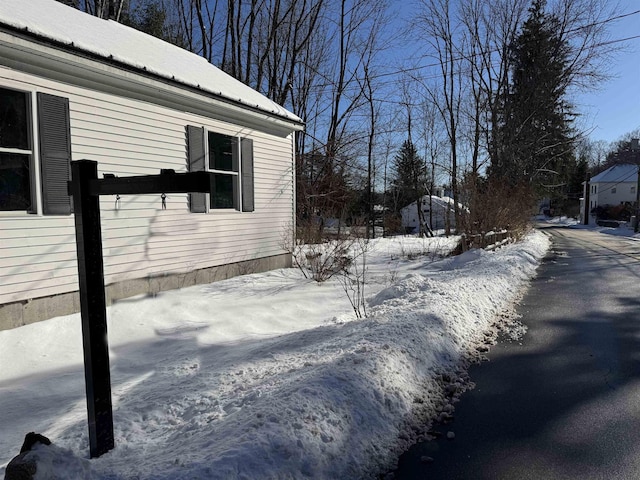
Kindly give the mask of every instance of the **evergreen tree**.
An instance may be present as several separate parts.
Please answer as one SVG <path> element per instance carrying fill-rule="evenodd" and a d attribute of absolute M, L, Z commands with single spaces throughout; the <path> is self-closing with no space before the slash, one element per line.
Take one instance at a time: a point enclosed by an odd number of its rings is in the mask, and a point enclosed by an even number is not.
<path fill-rule="evenodd" d="M 503 100 L 500 123 L 495 126 L 495 155 L 490 168 L 490 175 L 514 185 L 528 185 L 541 196 L 556 196 L 559 188 L 566 186 L 569 180 L 566 175 L 575 170 L 571 107 L 566 100 L 566 92 L 568 84 L 568 44 L 560 38 L 557 18 L 545 12 L 546 0 L 533 0 L 528 17 L 520 33 L 510 46 L 510 84 L 508 93 Z"/>
<path fill-rule="evenodd" d="M 59 2 L 77 9 L 79 8 L 79 4 L 78 0 L 56 0 Z"/>
<path fill-rule="evenodd" d="M 183 48 L 187 48 L 187 43 L 177 21 L 172 20 L 170 13 L 163 1 L 157 0 L 146 0 L 138 3 L 136 7 L 129 17 L 125 19 L 124 23 L 138 30 Z"/>
<path fill-rule="evenodd" d="M 640 129 L 638 129 L 629 133 L 612 145 L 612 150 L 607 154 L 605 162 L 601 170 L 603 170 L 617 164 L 633 164 L 640 165 L 640 145 L 638 139 L 640 136 Z"/>
<path fill-rule="evenodd" d="M 409 139 L 403 142 L 400 151 L 394 156 L 394 172 L 393 187 L 396 192 L 397 202 L 399 207 L 404 207 L 426 193 L 427 178 L 425 165 L 422 159 L 418 154 L 415 146 Z"/>
<path fill-rule="evenodd" d="M 416 205 L 418 216 L 420 223 L 420 233 L 423 234 L 427 233 L 431 234 L 431 229 L 426 223 L 424 218 L 422 204 L 422 199 L 428 192 L 427 186 L 429 181 L 429 177 L 427 167 L 423 159 L 418 155 L 416 147 L 410 140 L 405 140 L 398 154 L 394 158 L 394 164 L 395 176 L 392 184 L 396 201 L 396 206 L 403 207 L 413 203 Z"/>
<path fill-rule="evenodd" d="M 138 0 L 134 2 L 130 0 L 56 0 L 59 2 L 101 18 L 116 20 L 118 22 L 183 48 L 187 48 L 187 42 L 178 20 L 174 18 L 173 10 L 162 0 Z"/>

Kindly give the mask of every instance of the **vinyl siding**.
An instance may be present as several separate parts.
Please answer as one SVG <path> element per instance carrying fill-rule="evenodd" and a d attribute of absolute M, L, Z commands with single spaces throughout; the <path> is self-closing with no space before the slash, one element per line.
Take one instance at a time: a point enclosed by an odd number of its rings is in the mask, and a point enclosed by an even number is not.
<path fill-rule="evenodd" d="M 599 206 L 614 206 L 626 202 L 632 203 L 636 201 L 637 197 L 635 190 L 631 190 L 632 186 L 637 188 L 635 180 L 632 182 L 599 182 L 591 184 L 597 186 L 597 190 L 595 194 L 590 194 L 590 201 Z M 615 193 L 613 193 L 613 189 L 616 189 Z"/>
<path fill-rule="evenodd" d="M 101 197 L 102 232 L 106 284 L 174 272 L 182 272 L 282 254 L 282 237 L 293 223 L 293 202 L 292 139 L 139 101 L 67 85 L 0 67 L 0 86 L 48 93 L 69 98 L 72 160 L 88 159 L 98 161 L 99 174 L 112 173 L 121 176 L 157 174 L 161 168 L 171 168 L 179 172 L 187 171 L 185 125 L 195 125 L 229 135 L 238 135 L 253 139 L 254 160 L 255 211 L 248 213 L 232 211 L 213 211 L 206 214 L 189 213 L 187 194 L 167 195 L 167 209 L 162 211 L 160 195 L 122 196 L 116 210 L 114 197 Z M 0 304 L 70 292 L 77 290 L 77 270 L 73 216 L 45 216 L 6 214 L 0 212 Z"/>

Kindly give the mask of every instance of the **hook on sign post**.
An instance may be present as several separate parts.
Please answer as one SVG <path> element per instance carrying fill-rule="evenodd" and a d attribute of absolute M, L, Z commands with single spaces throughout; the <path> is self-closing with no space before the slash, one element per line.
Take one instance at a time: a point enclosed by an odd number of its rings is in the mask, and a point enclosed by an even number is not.
<path fill-rule="evenodd" d="M 68 184 L 68 191 L 73 200 L 80 300 L 88 418 L 90 458 L 98 457 L 115 447 L 114 437 L 109 357 L 107 331 L 106 304 L 99 195 L 187 193 L 211 193 L 213 186 L 213 174 L 206 172 L 177 173 L 165 171 L 160 175 L 129 177 L 107 176 L 103 179 L 98 179 L 97 162 L 88 160 L 71 161 L 72 180 Z"/>

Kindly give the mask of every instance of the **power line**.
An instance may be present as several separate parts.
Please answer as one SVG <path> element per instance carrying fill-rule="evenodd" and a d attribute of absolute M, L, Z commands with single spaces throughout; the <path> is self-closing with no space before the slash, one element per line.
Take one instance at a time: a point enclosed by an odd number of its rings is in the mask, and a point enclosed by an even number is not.
<path fill-rule="evenodd" d="M 613 179 L 613 182 L 592 182 L 595 183 L 613 183 L 613 185 L 596 192 L 594 193 L 597 194 L 604 193 L 612 189 L 617 187 L 619 185 L 626 182 L 626 181 L 634 176 L 638 176 L 638 170 L 636 167 L 636 170 L 627 175 L 623 178 L 622 177 L 618 177 L 618 179 Z M 592 183 L 590 180 L 590 184 Z"/>
<path fill-rule="evenodd" d="M 599 43 L 593 46 L 596 47 L 607 46 L 607 45 L 619 43 L 626 42 L 631 40 L 640 39 L 640 35 L 632 36 L 608 41 Z M 376 99 L 376 101 L 383 103 L 389 103 L 402 105 L 406 105 L 408 103 L 406 102 L 394 100 L 390 100 L 385 98 L 386 99 Z M 436 79 L 442 76 L 438 74 L 434 74 L 426 76 L 420 77 L 425 80 Z M 458 74 L 462 73 L 462 70 L 459 70 L 454 73 Z M 408 104 L 414 106 L 420 105 L 418 104 Z M 435 64 L 433 66 L 437 66 L 440 64 Z M 494 63 L 492 66 L 496 66 Z"/>
<path fill-rule="evenodd" d="M 580 26 L 567 31 L 567 33 L 571 33 L 598 25 L 607 23 L 634 15 L 640 14 L 640 10 L 626 13 L 589 24 Z M 442 62 L 437 62 L 431 64 L 399 70 L 395 72 L 388 72 L 372 76 L 372 78 L 377 78 L 399 74 L 433 67 L 440 66 Z M 617 43 L 634 39 L 640 38 L 640 35 L 624 38 L 607 42 L 603 42 L 594 46 L 604 46 L 613 43 Z M 472 55 L 456 58 L 452 61 L 469 60 L 482 54 L 478 53 Z M 495 49 L 487 53 L 495 53 L 499 50 Z"/>
<path fill-rule="evenodd" d="M 392 73 L 387 73 L 378 75 L 371 78 L 378 78 L 384 76 L 396 75 L 416 70 L 420 70 L 424 68 L 440 66 L 441 62 L 407 69 L 402 69 Z M 594 48 L 619 43 L 626 42 L 632 40 L 640 39 L 640 35 L 636 35 L 632 36 L 603 42 L 593 45 Z M 374 99 L 378 102 L 383 103 L 389 103 L 401 105 L 406 105 L 407 102 L 392 100 L 386 99 Z M 433 74 L 420 77 L 424 80 L 436 79 L 442 76 L 439 74 Z M 328 83 L 326 84 L 313 86 L 316 88 L 324 88 L 333 85 L 333 83 Z M 391 80 L 379 85 L 385 85 L 396 82 Z M 470 57 L 462 57 L 456 60 L 468 59 Z M 462 73 L 462 70 L 459 70 L 454 73 L 458 74 Z M 412 106 L 416 106 L 420 104 L 408 104 Z M 636 12 L 632 14 L 640 13 L 640 11 Z M 496 67 L 496 64 L 491 65 Z M 356 88 L 355 86 L 350 88 Z"/>
<path fill-rule="evenodd" d="M 436 62 L 428 64 L 414 67 L 404 68 L 389 72 L 372 75 L 370 79 L 375 79 L 403 74 L 418 71 L 429 68 L 441 66 L 443 62 Z M 635 15 L 640 14 L 640 10 L 635 11 L 622 14 L 599 21 L 577 27 L 566 32 L 570 33 L 618 20 Z M 640 38 L 640 34 L 639 35 L 603 42 L 593 45 L 593 47 L 600 47 L 633 40 Z M 467 55 L 454 58 L 450 61 L 457 62 L 463 60 L 472 60 L 483 54 L 481 53 L 474 53 L 476 54 Z M 333 81 L 327 83 L 313 86 L 312 88 L 325 88 L 334 85 Z M 433 75 L 422 78 L 428 79 L 439 78 L 441 75 Z M 498 52 L 497 48 L 486 53 L 494 54 Z M 394 82 L 390 80 L 384 84 Z"/>

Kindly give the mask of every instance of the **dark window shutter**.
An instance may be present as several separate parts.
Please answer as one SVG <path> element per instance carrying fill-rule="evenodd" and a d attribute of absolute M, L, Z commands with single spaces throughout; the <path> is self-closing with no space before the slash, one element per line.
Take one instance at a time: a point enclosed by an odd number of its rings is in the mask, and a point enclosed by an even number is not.
<path fill-rule="evenodd" d="M 187 156 L 189 172 L 205 171 L 204 128 L 189 125 L 186 127 L 187 143 Z M 189 207 L 191 212 L 196 213 L 206 213 L 206 193 L 193 193 L 189 195 Z"/>
<path fill-rule="evenodd" d="M 70 163 L 71 159 L 71 141 L 69 111 L 69 99 L 42 93 L 37 93 L 38 107 L 38 122 L 43 201 L 43 214 L 48 215 L 67 215 L 71 213 L 71 198 L 68 194 L 67 185 L 71 177 Z"/>
<path fill-rule="evenodd" d="M 253 139 L 241 138 L 241 158 L 242 166 L 241 170 L 242 196 L 242 212 L 251 212 L 255 210 L 254 189 L 253 153 Z"/>

